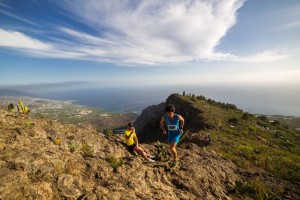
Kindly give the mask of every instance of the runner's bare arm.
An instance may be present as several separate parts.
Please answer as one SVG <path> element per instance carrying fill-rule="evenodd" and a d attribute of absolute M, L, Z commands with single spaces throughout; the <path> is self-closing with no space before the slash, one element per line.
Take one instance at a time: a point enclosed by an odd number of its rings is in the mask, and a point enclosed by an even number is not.
<path fill-rule="evenodd" d="M 160 127 L 162 130 L 164 134 L 166 134 L 166 130 L 164 126 L 165 120 L 164 116 L 163 118 L 162 116 L 160 123 Z"/>
<path fill-rule="evenodd" d="M 178 118 L 180 122 L 180 129 L 183 129 L 185 121 L 183 117 L 180 115 L 178 115 Z"/>

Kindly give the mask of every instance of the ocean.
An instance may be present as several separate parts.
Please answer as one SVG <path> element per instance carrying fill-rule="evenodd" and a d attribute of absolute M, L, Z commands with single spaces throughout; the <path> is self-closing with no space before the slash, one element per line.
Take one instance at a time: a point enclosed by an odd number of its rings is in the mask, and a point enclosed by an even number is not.
<path fill-rule="evenodd" d="M 188 94 L 203 95 L 207 98 L 213 99 L 217 101 L 234 104 L 239 108 L 247 112 L 255 114 L 277 115 L 296 116 L 300 116 L 300 93 L 298 88 L 283 89 L 279 87 L 264 87 L 224 86 L 160 86 L 152 87 L 148 86 L 141 87 L 135 86 L 137 87 L 130 86 L 132 87 L 110 87 L 112 88 L 95 87 L 80 89 L 66 89 L 57 91 L 53 90 L 49 91 L 46 90 L 37 92 L 31 91 L 39 97 L 43 98 L 61 100 L 74 100 L 76 104 L 98 107 L 108 111 L 115 112 L 134 111 L 137 113 L 141 113 L 143 109 L 151 105 L 155 105 L 165 101 L 168 96 L 173 93 L 177 93 L 182 94 L 184 90 Z"/>

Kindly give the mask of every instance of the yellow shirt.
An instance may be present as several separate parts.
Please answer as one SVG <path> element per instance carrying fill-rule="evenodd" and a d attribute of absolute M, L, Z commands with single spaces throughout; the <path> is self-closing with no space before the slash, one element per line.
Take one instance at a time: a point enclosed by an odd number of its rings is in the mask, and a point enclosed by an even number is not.
<path fill-rule="evenodd" d="M 136 134 L 134 131 L 132 134 L 131 133 L 131 130 L 126 130 L 124 133 L 124 137 L 126 145 L 129 146 L 135 143 L 134 139 L 133 139 L 136 135 Z M 127 138 L 130 134 L 131 134 L 131 136 L 130 137 L 129 139 Z"/>

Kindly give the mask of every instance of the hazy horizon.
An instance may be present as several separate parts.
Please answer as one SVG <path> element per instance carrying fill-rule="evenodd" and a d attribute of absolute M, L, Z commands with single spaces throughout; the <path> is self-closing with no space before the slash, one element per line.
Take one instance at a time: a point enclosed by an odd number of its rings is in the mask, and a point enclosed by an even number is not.
<path fill-rule="evenodd" d="M 300 94 L 297 88 L 290 87 L 287 91 L 279 86 L 273 87 L 267 86 L 258 88 L 254 86 L 222 85 L 224 86 L 212 85 L 174 85 L 154 87 L 155 86 L 127 86 L 106 88 L 94 83 L 93 84 L 71 83 L 66 84 L 62 87 L 63 83 L 58 84 L 48 84 L 15 86 L 8 87 L 5 89 L 17 91 L 19 89 L 40 98 L 59 100 L 74 100 L 76 104 L 98 107 L 109 111 L 122 112 L 128 110 L 133 110 L 139 113 L 148 106 L 155 105 L 165 101 L 168 96 L 173 93 L 177 93 L 182 94 L 183 90 L 187 94 L 191 93 L 197 95 L 204 95 L 205 97 L 213 99 L 217 101 L 234 104 L 239 108 L 247 112 L 255 114 L 278 115 L 293 116 L 300 116 Z M 0 86 L 0 94 L 2 97 L 1 90 L 5 88 Z"/>

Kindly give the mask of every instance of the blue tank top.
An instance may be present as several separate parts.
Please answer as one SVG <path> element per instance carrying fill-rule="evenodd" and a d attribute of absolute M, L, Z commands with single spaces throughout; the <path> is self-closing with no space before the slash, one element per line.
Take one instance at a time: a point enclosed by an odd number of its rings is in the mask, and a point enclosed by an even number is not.
<path fill-rule="evenodd" d="M 168 132 L 173 131 L 171 132 L 176 131 L 176 132 L 179 131 L 179 121 L 178 114 L 174 114 L 174 115 L 173 119 L 171 119 L 168 117 L 169 116 L 165 114 L 164 116 L 166 124 L 168 131 Z"/>

